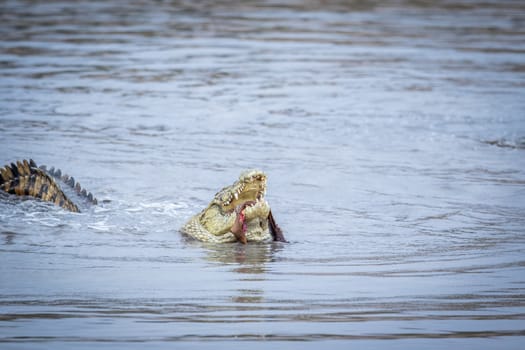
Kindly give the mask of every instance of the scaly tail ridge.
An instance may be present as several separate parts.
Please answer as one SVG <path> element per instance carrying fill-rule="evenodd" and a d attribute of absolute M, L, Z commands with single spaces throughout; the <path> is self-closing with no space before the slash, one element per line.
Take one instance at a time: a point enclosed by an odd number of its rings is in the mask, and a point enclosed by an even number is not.
<path fill-rule="evenodd" d="M 30 196 L 50 202 L 72 212 L 79 212 L 77 205 L 70 200 L 64 193 L 54 178 L 61 180 L 69 186 L 73 188 L 78 194 L 93 204 L 97 204 L 97 201 L 90 192 L 89 195 L 86 190 L 81 188 L 80 184 L 75 182 L 73 178 L 63 174 L 59 169 L 55 170 L 54 169 L 46 170 L 45 165 L 39 168 L 32 159 L 28 161 L 24 160 L 0 168 L 0 189 L 8 193 L 20 196 Z"/>
<path fill-rule="evenodd" d="M 54 178 L 61 181 L 72 189 L 80 196 L 85 200 L 94 205 L 98 205 L 98 200 L 94 197 L 92 193 L 87 191 L 81 187 L 80 183 L 76 182 L 75 181 L 74 177 L 70 176 L 66 174 L 62 174 L 62 171 L 53 167 L 49 169 L 44 165 L 39 167 L 39 168 Z"/>

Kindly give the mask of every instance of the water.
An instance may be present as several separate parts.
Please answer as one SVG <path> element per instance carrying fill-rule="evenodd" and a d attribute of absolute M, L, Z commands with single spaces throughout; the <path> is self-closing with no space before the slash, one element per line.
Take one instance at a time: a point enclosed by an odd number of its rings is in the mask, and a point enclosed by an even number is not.
<path fill-rule="evenodd" d="M 269 1 L 252 2 L 109 2 L 105 1 L 47 2 L 5 1 L 0 4 L 0 164 L 31 157 L 39 164 L 61 167 L 105 203 L 76 215 L 37 201 L 0 200 L 0 345 L 1 349 L 137 348 L 302 348 L 418 349 L 469 348 L 521 349 L 525 334 L 525 5 L 519 1 L 449 1 L 346 2 L 290 1 L 285 4 Z M 177 229 L 208 203 L 217 190 L 233 182 L 244 168 L 263 168 L 269 176 L 268 200 L 290 244 L 209 245 L 184 239 Z"/>

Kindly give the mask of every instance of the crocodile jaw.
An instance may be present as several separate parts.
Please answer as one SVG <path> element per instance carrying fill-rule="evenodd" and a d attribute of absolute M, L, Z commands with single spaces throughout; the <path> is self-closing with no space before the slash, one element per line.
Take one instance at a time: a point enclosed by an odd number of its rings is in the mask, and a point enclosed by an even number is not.
<path fill-rule="evenodd" d="M 250 170 L 242 173 L 237 181 L 230 186 L 224 188 L 216 194 L 211 203 L 199 214 L 195 216 L 182 228 L 183 232 L 202 241 L 215 242 L 232 242 L 239 241 L 243 243 L 250 241 L 263 241 L 271 238 L 268 226 L 268 217 L 270 208 L 264 197 L 266 190 L 266 176 L 262 171 Z"/>
<path fill-rule="evenodd" d="M 224 188 L 216 194 L 212 204 L 214 203 L 218 205 L 223 213 L 228 213 L 234 211 L 238 206 L 248 202 L 263 199 L 266 192 L 266 176 L 261 170 L 248 170 L 241 173 L 238 180 L 230 186 Z"/>

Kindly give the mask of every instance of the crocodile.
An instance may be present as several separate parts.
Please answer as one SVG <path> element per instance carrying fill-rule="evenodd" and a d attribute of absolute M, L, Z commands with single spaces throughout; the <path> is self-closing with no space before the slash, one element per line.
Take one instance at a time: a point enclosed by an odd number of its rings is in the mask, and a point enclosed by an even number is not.
<path fill-rule="evenodd" d="M 38 166 L 32 159 L 15 162 L 0 168 L 0 190 L 14 195 L 35 197 L 47 202 L 51 202 L 63 208 L 72 212 L 80 212 L 79 206 L 71 198 L 72 196 L 66 195 L 65 191 L 69 193 L 74 192 L 87 203 L 96 205 L 98 202 L 91 192 L 87 192 L 73 177 L 66 174 L 62 174 L 62 171 L 53 167 L 49 169 L 45 166 Z M 67 186 L 60 186 L 57 181 L 61 182 Z"/>
<path fill-rule="evenodd" d="M 181 229 L 183 233 L 198 240 L 213 243 L 240 242 L 244 244 L 248 242 L 275 241 L 286 242 L 281 229 L 276 223 L 268 203 L 265 198 L 267 183 L 267 177 L 265 173 L 259 170 L 246 170 L 240 174 L 239 179 L 232 184 L 217 192 L 213 199 L 204 210 L 190 219 Z"/>
<path fill-rule="evenodd" d="M 257 242 L 270 240 L 286 242 L 282 231 L 275 221 L 269 205 L 264 197 L 266 190 L 266 175 L 260 170 L 249 170 L 241 173 L 239 180 L 219 191 L 209 205 L 200 213 L 194 216 L 181 228 L 181 232 L 200 241 L 216 243 L 239 242 L 245 244 L 249 241 Z M 91 193 L 82 188 L 74 178 L 66 174 L 62 174 L 61 170 L 38 165 L 31 159 L 15 162 L 0 168 L 0 191 L 6 192 L 13 195 L 34 197 L 52 203 L 72 212 L 80 212 L 79 206 L 72 199 L 74 192 L 87 203 L 96 205 L 98 201 Z"/>

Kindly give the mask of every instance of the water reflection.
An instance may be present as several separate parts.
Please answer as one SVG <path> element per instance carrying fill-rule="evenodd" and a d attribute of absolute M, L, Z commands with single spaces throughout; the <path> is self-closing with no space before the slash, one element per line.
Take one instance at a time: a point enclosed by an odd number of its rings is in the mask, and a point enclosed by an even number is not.
<path fill-rule="evenodd" d="M 232 303 L 241 304 L 264 303 L 267 299 L 263 288 L 260 288 L 262 282 L 268 280 L 268 264 L 274 261 L 277 254 L 286 248 L 281 244 L 277 243 L 261 244 L 240 244 L 235 243 L 223 245 L 208 245 L 205 247 L 206 255 L 206 260 L 218 265 L 219 266 L 229 266 L 231 271 L 238 275 L 236 279 L 243 285 L 235 290 L 236 295 L 231 296 Z"/>
<path fill-rule="evenodd" d="M 234 243 L 233 244 L 219 245 L 210 245 L 206 246 L 206 260 L 223 265 L 227 264 L 233 266 L 232 271 L 243 274 L 263 274 L 267 272 L 267 263 L 273 261 L 275 254 L 285 249 L 282 244 L 275 243 L 247 244 L 246 245 Z"/>
<path fill-rule="evenodd" d="M 16 235 L 16 233 L 11 231 L 2 231 L 1 234 L 3 235 L 4 239 L 4 244 L 8 245 L 14 243 L 14 239 Z"/>

